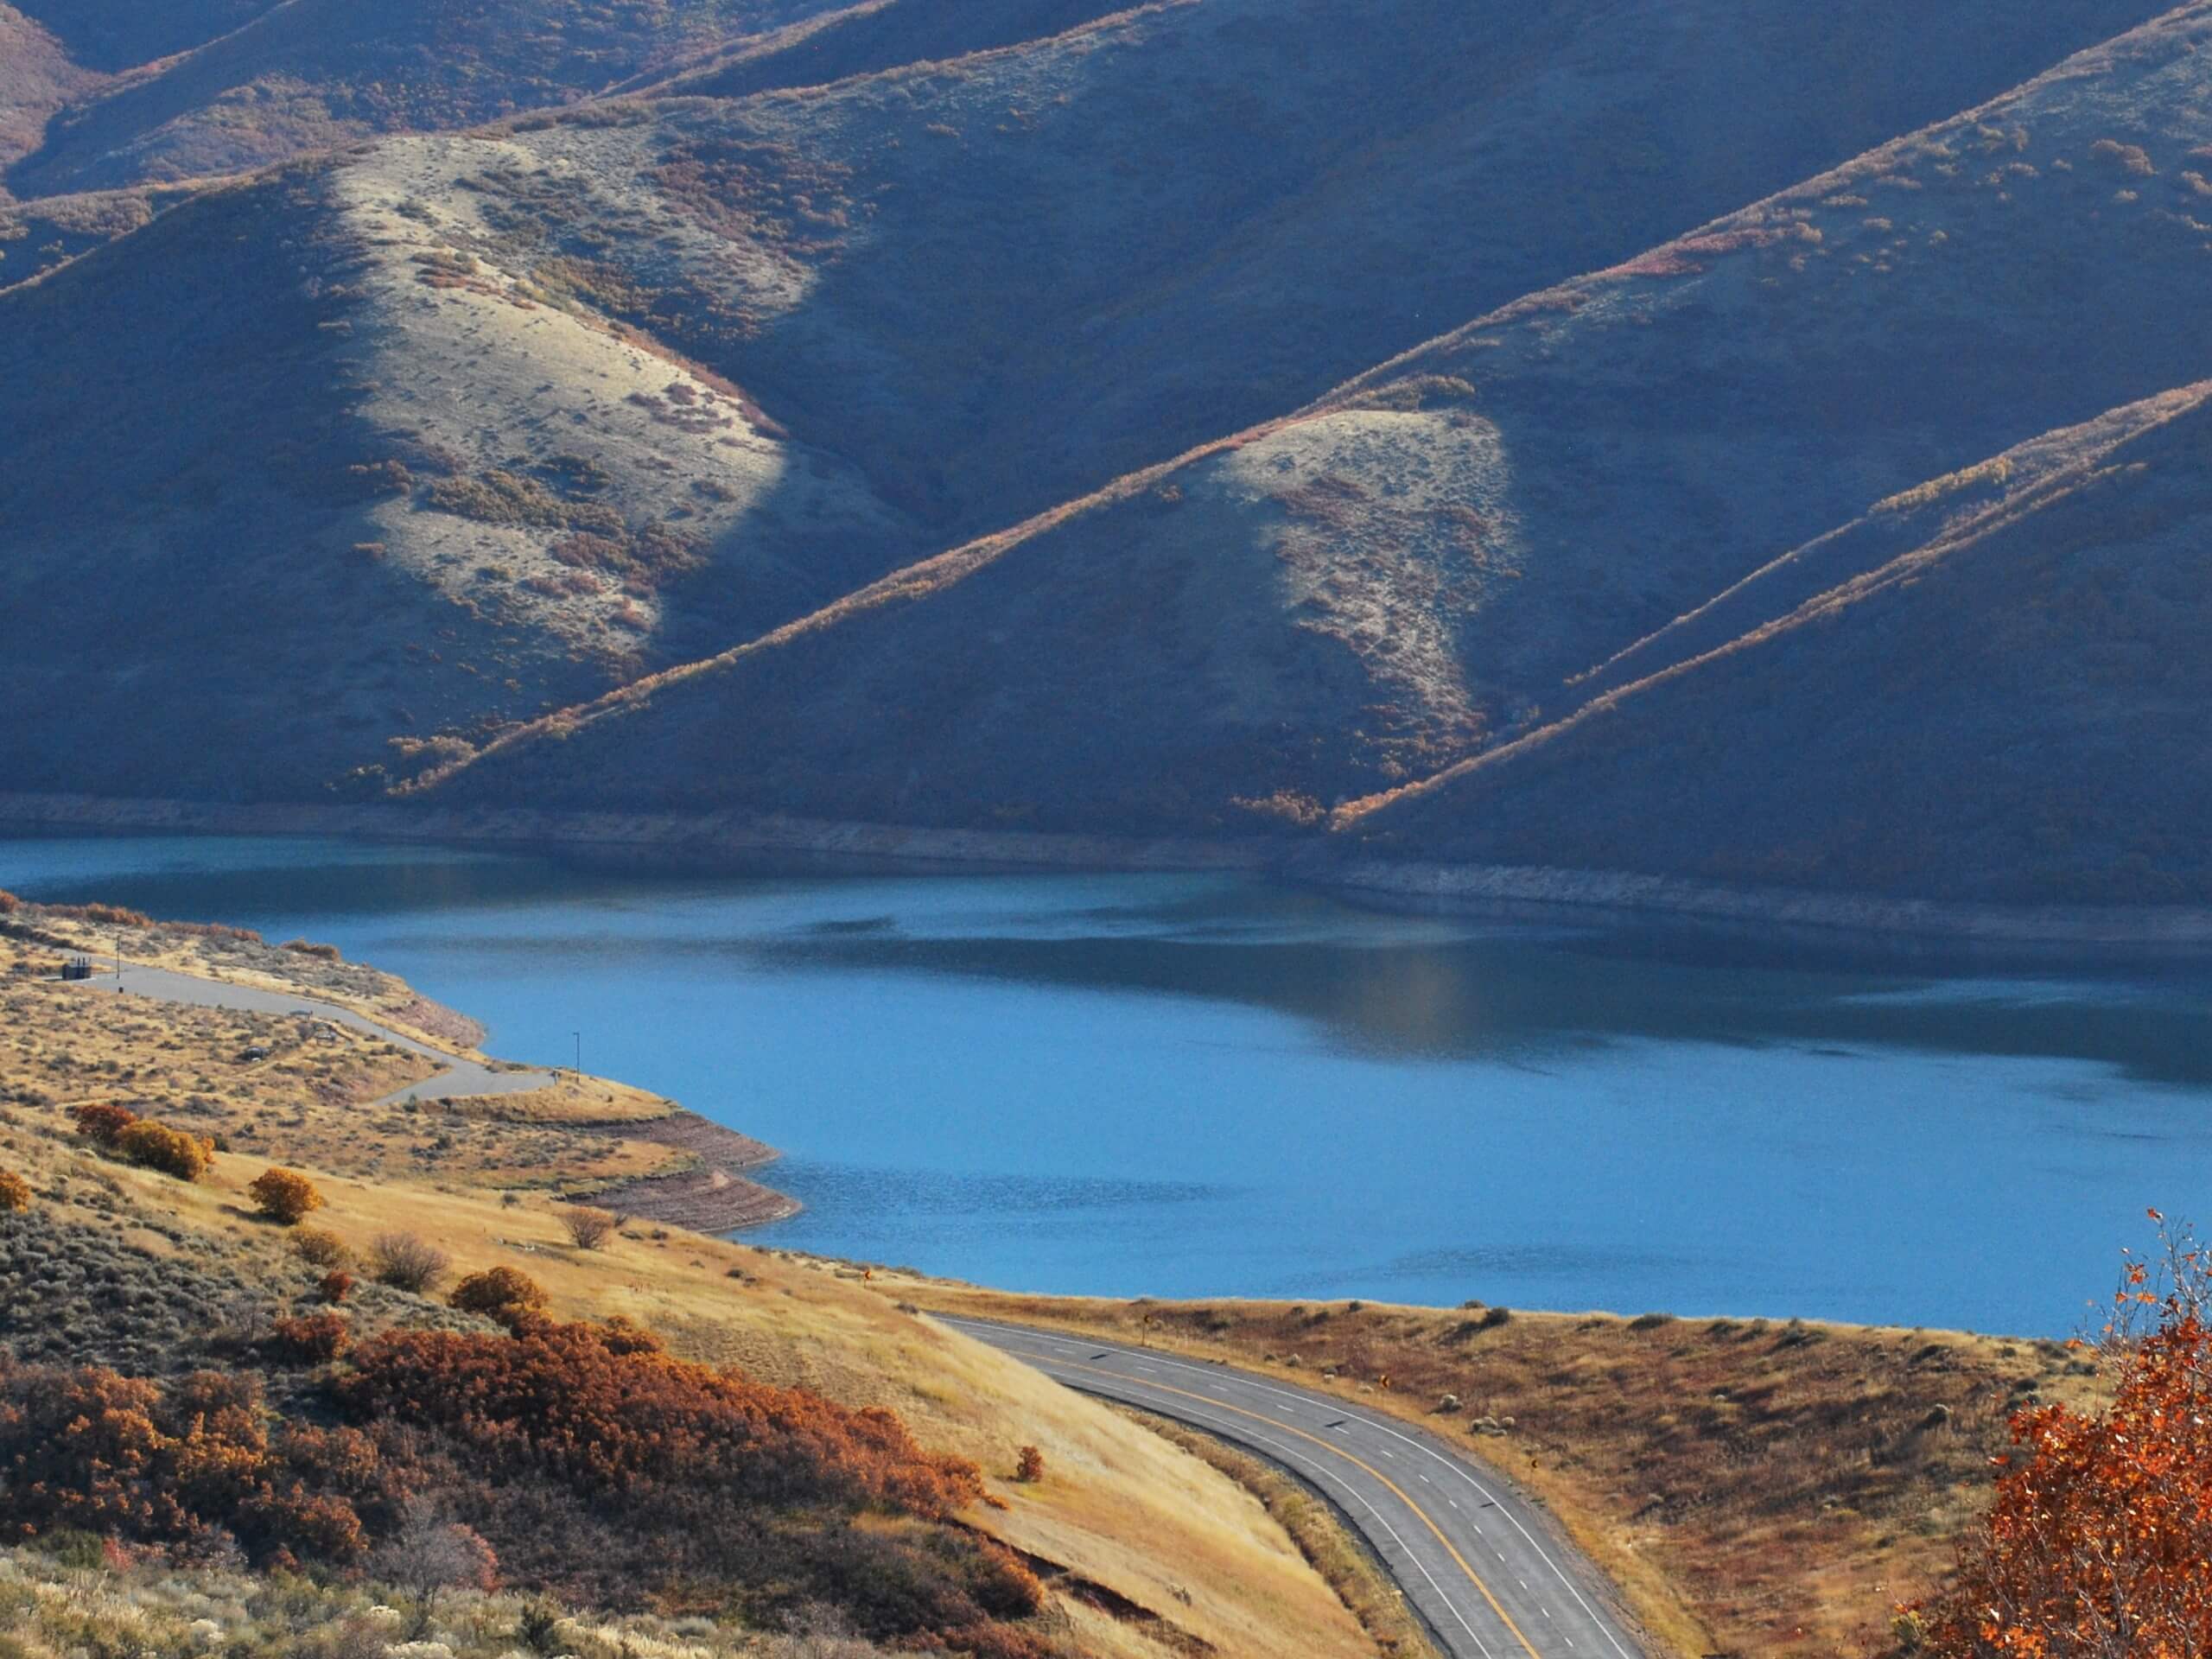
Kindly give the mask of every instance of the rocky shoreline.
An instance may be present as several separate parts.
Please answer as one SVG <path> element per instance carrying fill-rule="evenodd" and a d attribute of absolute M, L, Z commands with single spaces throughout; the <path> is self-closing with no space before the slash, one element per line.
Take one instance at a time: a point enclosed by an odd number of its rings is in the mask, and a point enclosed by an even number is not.
<path fill-rule="evenodd" d="M 677 1150 L 693 1160 L 688 1167 L 616 1184 L 592 1195 L 593 1204 L 664 1224 L 709 1234 L 725 1233 L 789 1218 L 803 1208 L 798 1201 L 741 1173 L 768 1163 L 781 1155 L 773 1147 L 681 1108 L 664 1119 L 607 1123 L 597 1130 L 613 1138 L 647 1142 Z"/>
<path fill-rule="evenodd" d="M 2011 906 L 1750 887 L 1617 872 L 1352 858 L 1315 842 L 1136 837 L 914 828 L 739 813 L 701 815 L 544 812 L 518 809 L 454 810 L 388 805 L 238 804 L 0 792 L 0 833 L 330 836 L 536 852 L 596 867 L 728 874 L 976 874 L 1046 871 L 1096 872 L 1243 871 L 1274 875 L 1358 902 L 1574 924 L 1675 923 L 1764 933 L 1845 937 L 1900 945 L 2151 955 L 2212 950 L 2212 910 L 2190 907 Z"/>

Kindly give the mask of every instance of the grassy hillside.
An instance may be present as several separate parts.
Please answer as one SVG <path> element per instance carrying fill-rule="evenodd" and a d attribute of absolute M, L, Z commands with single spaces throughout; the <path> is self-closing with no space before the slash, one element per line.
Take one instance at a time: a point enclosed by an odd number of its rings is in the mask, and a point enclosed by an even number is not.
<path fill-rule="evenodd" d="M 1608 868 L 1945 898 L 2117 904 L 2212 901 L 2212 868 L 2200 830 L 2212 809 L 2212 773 L 2195 734 L 2212 699 L 2212 672 L 2199 645 L 2212 613 L 2212 578 L 2201 555 L 2212 517 L 2212 389 L 2202 385 L 1924 486 L 1770 570 L 1627 657 L 1615 673 L 1700 652 L 1606 695 L 1564 721 L 1352 817 L 1351 830 L 1368 849 L 1469 861 Z M 1707 631 L 1735 636 L 1708 648 Z"/>
<path fill-rule="evenodd" d="M 29 1208 L 0 1216 L 0 1459 L 21 1452 L 22 1423 L 67 1379 L 39 1368 L 110 1366 L 174 1393 L 184 1372 L 211 1367 L 260 1394 L 269 1415 L 219 1416 L 210 1433 L 296 1459 L 308 1481 L 329 1479 L 314 1435 L 340 1420 L 378 1445 L 382 1465 L 352 1441 L 348 1493 L 378 1550 L 399 1519 L 378 1495 L 383 1469 L 411 1468 L 499 1549 L 505 1595 L 457 1594 L 437 1617 L 459 1651 L 490 1656 L 512 1648 L 526 1598 L 550 1593 L 580 1626 L 625 1624 L 643 1652 L 742 1650 L 745 1629 L 804 1623 L 811 1612 L 756 1583 L 760 1560 L 778 1560 L 862 1630 L 889 1640 L 950 1606 L 946 1563 L 972 1562 L 971 1527 L 1008 1545 L 1045 1582 L 1046 1611 L 1001 1620 L 994 1655 L 1159 1659 L 1206 1649 L 1228 1656 L 1371 1656 L 1374 1647 L 1257 1502 L 1168 1442 L 898 1306 L 861 1276 L 678 1230 L 634 1223 L 598 1250 L 576 1248 L 540 1185 L 510 1154 L 527 1144 L 557 1170 L 585 1147 L 582 1127 L 605 1103 L 543 1100 L 528 1123 L 362 1111 L 360 1103 L 408 1079 L 412 1061 L 345 1027 L 302 1042 L 295 1020 L 121 999 L 42 978 L 88 917 L 1 900 L 0 1164 L 29 1186 Z M 982 1470 L 980 1496 L 947 1531 L 890 1502 L 845 1517 L 834 1500 L 782 1502 L 741 1484 L 691 1531 L 720 1533 L 737 1556 L 640 1606 L 652 1573 L 609 1584 L 595 1567 L 654 1550 L 704 1561 L 682 1528 L 598 1537 L 557 1477 L 492 1469 L 477 1490 L 437 1459 L 477 1459 L 465 1434 L 421 1426 L 437 1447 L 385 1437 L 365 1402 L 343 1394 L 385 1333 L 454 1332 L 494 1375 L 510 1338 L 446 1300 L 463 1275 L 496 1267 L 519 1269 L 543 1287 L 552 1321 L 629 1319 L 658 1332 L 677 1360 L 738 1370 L 747 1384 L 807 1391 L 791 1410 L 873 1407 L 894 1413 L 929 1457 L 968 1459 Z M 373 1550 L 363 1560 L 369 1583 L 293 1600 L 289 1627 L 238 1556 L 264 1565 L 251 1510 L 239 1511 L 238 1544 L 120 1524 L 126 1548 L 103 1555 L 83 1517 L 39 1524 L 35 1494 L 0 1486 L 0 1618 L 35 1659 L 81 1644 L 89 1628 L 168 1629 L 184 1584 L 209 1591 L 191 1617 L 214 1618 L 255 1655 L 314 1652 L 378 1603 L 413 1610 Z M 308 1221 L 360 1281 L 342 1302 L 355 1360 L 320 1364 L 289 1348 L 281 1319 L 322 1313 L 321 1275 L 292 1232 L 256 1217 L 247 1185 L 276 1160 L 308 1172 L 327 1201 Z M 207 930 L 124 927 L 130 954 L 292 977 L 305 991 L 404 1004 L 404 988 L 367 971 Z M 219 1141 L 208 1169 L 189 1183 L 98 1150 L 73 1130 L 68 1108 L 114 1102 Z M 378 1278 L 376 1240 L 395 1233 L 435 1242 L 449 1259 L 442 1277 L 419 1292 Z M 21 1593 L 86 1544 L 95 1570 L 66 1606 Z M 1033 1485 L 1010 1479 L 1022 1444 L 1043 1449 L 1046 1478 Z M 871 1589 L 885 1549 L 908 1563 L 898 1592 Z M 202 1482 L 191 1502 L 219 1508 L 225 1484 Z M 700 1373 L 638 1376 L 659 1392 Z"/>
<path fill-rule="evenodd" d="M 41 10 L 68 44 L 82 41 L 86 60 L 117 68 L 182 54 L 137 73 L 103 96 L 79 100 L 9 175 L 10 187 L 24 196 L 232 173 L 379 133 L 451 130 L 536 108 L 560 106 L 723 41 L 825 10 L 830 0 L 687 0 L 647 7 L 600 3 L 598 0 L 410 0 L 367 7 L 332 0 L 210 9 L 200 35 L 185 16 L 162 28 L 122 28 L 123 17 L 50 0 Z"/>
<path fill-rule="evenodd" d="M 1681 1654 L 1728 1652 L 1750 1659 L 1809 1659 L 1893 1651 L 1889 1626 L 1897 1605 L 1931 1587 L 1950 1567 L 1955 1539 L 1987 1504 L 1993 1458 L 2010 1449 L 2009 1416 L 2026 1402 L 2091 1400 L 2104 1385 L 2094 1367 L 2059 1344 L 1956 1333 L 1802 1323 L 1522 1313 L 1475 1301 L 1453 1310 L 1352 1303 L 1119 1301 L 1028 1296 L 923 1281 L 903 1293 L 944 1312 L 1049 1325 L 1251 1367 L 1305 1387 L 1331 1390 L 1445 1435 L 1533 1491 L 1624 1590 L 1645 1627 Z"/>
<path fill-rule="evenodd" d="M 451 785 L 469 798 L 798 806 L 830 816 L 1210 830 L 1266 821 L 1311 821 L 1336 804 L 1401 785 L 1554 721 L 1596 689 L 1585 674 L 1783 555 L 1858 519 L 1869 505 L 2212 369 L 2202 336 L 2180 322 L 2212 257 L 2202 65 L 2212 10 L 2199 3 L 2068 63 L 2015 92 L 1601 273 L 1540 290 L 1354 382 L 1296 418 L 1253 429 L 945 557 L 686 675 L 639 687 L 500 752 Z M 1634 816 L 1594 819 L 1586 846 L 1611 838 L 1617 863 L 1643 830 Z M 1401 849 L 1441 840 L 1445 818 L 1433 816 Z"/>

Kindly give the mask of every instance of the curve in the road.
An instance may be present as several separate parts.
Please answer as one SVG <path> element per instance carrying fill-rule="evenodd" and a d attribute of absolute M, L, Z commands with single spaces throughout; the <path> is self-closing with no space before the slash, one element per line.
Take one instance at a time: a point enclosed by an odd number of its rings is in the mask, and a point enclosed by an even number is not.
<path fill-rule="evenodd" d="M 1455 1659 L 1640 1659 L 1641 1650 L 1623 1621 L 1605 1606 L 1599 1573 L 1547 1532 L 1524 1497 L 1488 1471 L 1478 1471 L 1436 1438 L 1330 1396 L 1230 1368 L 1056 1332 L 940 1315 L 945 1324 L 1010 1353 L 1071 1387 L 1181 1421 L 1255 1451 L 1321 1491 L 1361 1534 L 1442 1646 Z"/>
<path fill-rule="evenodd" d="M 441 1066 L 438 1074 L 397 1090 L 370 1103 L 376 1106 L 424 1098 L 465 1097 L 530 1092 L 554 1085 L 556 1076 L 545 1071 L 496 1069 L 486 1063 L 448 1053 L 344 1007 L 307 995 L 278 992 L 136 964 L 126 966 L 119 986 L 113 969 L 103 969 L 89 980 L 71 982 L 86 989 L 101 989 L 183 1004 L 277 1014 L 307 1014 L 360 1030 Z"/>

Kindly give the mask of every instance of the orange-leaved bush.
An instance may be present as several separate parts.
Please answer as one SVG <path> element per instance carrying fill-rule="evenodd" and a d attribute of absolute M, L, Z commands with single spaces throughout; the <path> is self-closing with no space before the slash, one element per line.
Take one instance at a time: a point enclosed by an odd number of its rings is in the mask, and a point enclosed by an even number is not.
<path fill-rule="evenodd" d="M 293 1226 L 325 1204 L 322 1195 L 311 1180 L 294 1171 L 272 1166 L 250 1184 L 247 1190 L 263 1215 L 282 1225 Z"/>
<path fill-rule="evenodd" d="M 423 1330 L 387 1331 L 356 1350 L 353 1369 L 332 1385 L 339 1401 L 361 1419 L 397 1418 L 445 1428 L 490 1456 L 498 1473 L 544 1472 L 583 1491 L 633 1494 L 652 1484 L 726 1491 L 753 1503 L 869 1505 L 941 1519 L 984 1495 L 978 1470 L 966 1460 L 924 1452 L 895 1415 L 880 1408 L 851 1410 L 802 1390 L 779 1389 L 632 1344 L 626 1334 L 575 1324 L 542 1326 L 511 1339 Z"/>
<path fill-rule="evenodd" d="M 25 1180 L 13 1171 L 0 1168 L 0 1212 L 17 1212 L 29 1209 L 33 1198 L 32 1190 Z"/>
<path fill-rule="evenodd" d="M 124 1128 L 114 1142 L 114 1150 L 127 1161 L 156 1170 L 187 1182 L 195 1181 L 206 1170 L 213 1156 L 213 1141 L 171 1128 L 153 1119 L 140 1119 Z"/>
<path fill-rule="evenodd" d="M 514 1331 L 542 1317 L 548 1296 L 543 1287 L 517 1268 L 502 1265 L 468 1275 L 458 1284 L 448 1301 L 456 1310 L 480 1314 Z"/>
<path fill-rule="evenodd" d="M 115 1147 L 122 1133 L 137 1121 L 137 1115 L 127 1108 L 110 1103 L 86 1103 L 72 1109 L 71 1114 L 78 1134 L 100 1146 L 111 1148 Z"/>
<path fill-rule="evenodd" d="M 1899 1627 L 1910 1644 L 1945 1659 L 2197 1659 L 2212 1651 L 2212 1253 L 2153 1211 L 2165 1246 L 2162 1264 L 2130 1260 L 2112 1320 L 2095 1345 L 2114 1382 L 2109 1403 L 2094 1412 L 2044 1404 L 2018 1413 L 2011 1427 L 2019 1453 L 2005 1460 L 1989 1516 L 1963 1544 L 1956 1582 L 1942 1594 L 1904 1612 Z"/>
<path fill-rule="evenodd" d="M 366 1543 L 359 1516 L 346 1496 L 325 1489 L 337 1474 L 365 1497 L 374 1497 L 375 1454 L 364 1438 L 348 1430 L 294 1429 L 273 1436 L 258 1383 L 251 1378 L 200 1371 L 164 1385 L 99 1369 L 0 1368 L 0 1537 L 19 1541 L 70 1527 L 128 1540 L 188 1543 L 228 1534 L 259 1560 L 289 1551 L 341 1565 L 358 1560 Z"/>
<path fill-rule="evenodd" d="M 325 1313 L 276 1319 L 274 1322 L 270 1350 L 281 1361 L 303 1365 L 325 1363 L 340 1357 L 351 1344 L 351 1327 L 347 1319 L 335 1313 Z"/>

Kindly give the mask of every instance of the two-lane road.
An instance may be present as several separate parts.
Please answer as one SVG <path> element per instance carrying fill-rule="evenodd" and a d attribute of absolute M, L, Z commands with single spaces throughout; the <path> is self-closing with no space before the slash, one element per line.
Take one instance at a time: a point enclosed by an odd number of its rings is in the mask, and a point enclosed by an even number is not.
<path fill-rule="evenodd" d="M 1333 1502 L 1370 1545 L 1453 1659 L 1643 1659 L 1625 1621 L 1611 1610 L 1597 1571 L 1558 1538 L 1524 1497 L 1491 1472 L 1473 1466 L 1439 1437 L 1332 1396 L 1230 1368 L 1055 1332 L 939 1315 L 944 1324 L 1014 1355 L 1071 1388 L 1155 1412 L 1230 1440 L 1287 1469 Z"/>

